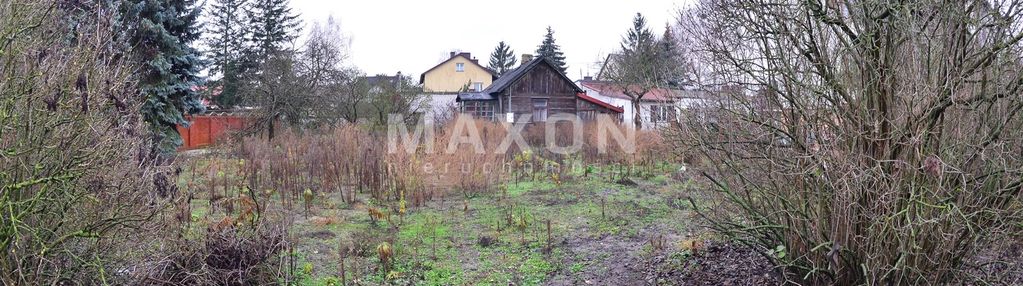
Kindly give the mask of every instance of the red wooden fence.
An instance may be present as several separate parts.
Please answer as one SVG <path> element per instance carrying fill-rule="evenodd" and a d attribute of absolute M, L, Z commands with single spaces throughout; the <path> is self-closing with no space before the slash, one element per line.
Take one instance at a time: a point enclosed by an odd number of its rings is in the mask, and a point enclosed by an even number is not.
<path fill-rule="evenodd" d="M 222 142 L 231 131 L 241 130 L 247 127 L 247 117 L 243 115 L 222 114 L 224 115 L 209 114 L 211 115 L 192 115 L 186 116 L 186 120 L 190 120 L 191 124 L 187 129 L 181 125 L 177 126 L 178 131 L 185 143 L 178 150 L 186 150 L 202 148 L 212 144 Z"/>

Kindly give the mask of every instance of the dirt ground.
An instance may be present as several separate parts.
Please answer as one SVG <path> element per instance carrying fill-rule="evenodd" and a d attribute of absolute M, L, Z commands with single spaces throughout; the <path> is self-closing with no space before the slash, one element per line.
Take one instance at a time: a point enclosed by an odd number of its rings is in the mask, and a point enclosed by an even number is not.
<path fill-rule="evenodd" d="M 699 191 L 698 184 L 677 173 L 663 171 L 614 181 L 599 175 L 570 174 L 557 183 L 547 180 L 512 180 L 484 192 L 464 193 L 447 190 L 439 191 L 422 205 L 407 204 L 403 216 L 396 201 L 376 201 L 364 194 L 358 194 L 356 202 L 348 205 L 338 192 L 316 192 L 310 209 L 306 211 L 298 201 L 289 210 L 282 203 L 279 193 L 261 192 L 268 211 L 289 221 L 295 266 L 286 284 L 301 285 L 354 285 L 780 285 L 782 280 L 775 268 L 758 250 L 724 241 L 705 230 L 698 215 L 692 209 L 689 198 L 701 208 L 710 207 L 714 203 Z M 966 277 L 976 278 L 956 284 L 983 284 L 977 281 L 992 281 L 1005 285 L 1023 285 L 1023 263 L 1016 262 L 1023 253 L 1023 244 L 1013 238 L 989 241 L 990 246 L 966 259 Z M 191 206 L 193 225 L 204 227 L 222 221 L 225 211 L 211 204 L 199 189 Z M 377 249 L 386 245 L 393 250 L 393 257 L 384 264 Z M 372 218 L 371 209 L 385 213 L 385 217 Z"/>
<path fill-rule="evenodd" d="M 405 217 L 392 217 L 393 223 L 371 222 L 366 209 L 374 205 L 367 201 L 349 207 L 330 195 L 321 198 L 308 219 L 298 217 L 294 228 L 300 238 L 297 247 L 306 276 L 298 284 L 315 285 L 331 285 L 339 278 L 337 249 L 339 245 L 353 243 L 366 250 L 363 257 L 349 258 L 345 280 L 360 284 L 479 285 L 739 285 L 776 283 L 769 265 L 755 252 L 731 245 L 708 242 L 693 213 L 672 199 L 690 191 L 687 182 L 678 182 L 663 175 L 644 179 L 635 178 L 636 184 L 609 183 L 595 178 L 579 178 L 559 186 L 549 182 L 528 181 L 507 184 L 504 194 L 480 194 L 466 198 L 457 195 L 431 201 L 424 206 L 412 208 Z M 382 241 L 388 241 L 397 251 L 395 262 L 385 274 L 373 250 Z M 546 223 L 551 221 L 550 242 Z"/>
<path fill-rule="evenodd" d="M 718 243 L 700 227 L 699 219 L 684 199 L 697 191 L 689 180 L 676 179 L 676 174 L 665 172 L 613 182 L 604 177 L 575 175 L 564 179 L 560 185 L 549 180 L 508 182 L 488 192 L 438 194 L 421 206 L 407 205 L 405 215 L 400 215 L 396 202 L 382 202 L 360 195 L 356 203 L 346 204 L 339 193 L 317 192 L 308 213 L 299 203 L 288 211 L 275 200 L 267 207 L 291 219 L 290 235 L 294 243 L 296 281 L 282 282 L 300 285 L 342 285 L 342 279 L 350 285 L 757 285 L 778 284 L 769 263 L 754 251 L 725 243 Z M 214 223 L 223 217 L 222 211 L 210 208 L 209 202 L 201 197 L 193 202 L 193 221 Z M 393 249 L 394 256 L 385 264 L 379 259 L 378 248 L 384 243 Z M 387 218 L 371 218 L 369 209 L 387 212 Z M 343 272 L 339 249 L 346 250 Z"/>

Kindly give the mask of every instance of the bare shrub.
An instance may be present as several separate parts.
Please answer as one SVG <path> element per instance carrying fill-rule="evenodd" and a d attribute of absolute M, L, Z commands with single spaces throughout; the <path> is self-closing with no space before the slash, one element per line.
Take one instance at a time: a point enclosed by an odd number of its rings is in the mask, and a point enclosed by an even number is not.
<path fill-rule="evenodd" d="M 436 133 L 435 144 L 438 152 L 423 159 L 432 167 L 426 175 L 432 177 L 432 184 L 439 189 L 448 189 L 452 188 L 462 191 L 463 195 L 469 196 L 478 192 L 493 191 L 492 187 L 502 182 L 506 166 L 507 153 L 497 153 L 498 148 L 507 133 L 504 127 L 494 122 L 472 119 L 460 118 L 449 124 L 444 126 Z M 451 154 L 447 152 L 451 142 L 459 136 L 466 136 L 466 133 L 455 134 L 455 129 L 459 122 L 466 122 L 477 130 L 480 136 L 482 145 L 482 151 L 476 150 L 474 146 L 464 144 L 456 147 Z"/>
<path fill-rule="evenodd" d="M 1014 1 L 893 2 L 883 1 L 809 2 L 707 0 L 680 15 L 680 23 L 704 88 L 669 138 L 674 143 L 698 155 L 698 164 L 715 191 L 728 203 L 703 209 L 718 232 L 758 247 L 788 271 L 791 282 L 817 284 L 940 284 L 961 276 L 966 257 L 972 256 L 992 235 L 1018 238 L 1021 223 L 1020 192 L 1023 187 L 1023 131 L 1021 87 L 1021 3 Z"/>
<path fill-rule="evenodd" d="M 121 273 L 135 262 L 131 252 L 160 228 L 153 219 L 165 205 L 154 190 L 154 174 L 172 170 L 160 169 L 139 113 L 140 99 L 131 78 L 135 70 L 117 50 L 122 47 L 113 7 L 94 3 L 13 0 L 0 4 L 0 70 L 0 151 L 0 185 L 0 252 L 0 285 L 50 285 L 73 281 L 104 281 L 115 284 L 127 279 Z M 174 182 L 161 174 L 157 190 L 163 195 L 173 195 Z"/>
<path fill-rule="evenodd" d="M 146 271 L 141 281 L 151 285 L 266 285 L 278 283 L 281 277 L 291 277 L 285 268 L 287 256 L 280 253 L 286 249 L 285 230 L 278 224 L 266 222 L 256 224 L 251 227 L 236 227 L 232 224 L 224 225 L 212 224 L 201 239 L 193 240 L 180 240 L 173 244 L 174 250 L 155 267 Z"/>
<path fill-rule="evenodd" d="M 636 138 L 637 151 L 633 153 L 624 152 L 627 148 L 610 139 L 607 152 L 597 152 L 597 128 L 584 124 L 580 153 L 558 154 L 551 152 L 546 145 L 544 124 L 536 124 L 525 129 L 526 146 L 511 145 L 507 150 L 499 150 L 509 131 L 508 127 L 496 122 L 461 117 L 442 126 L 435 126 L 432 142 L 425 136 L 422 141 L 414 142 L 398 139 L 392 147 L 384 132 L 370 126 L 343 124 L 328 129 L 306 130 L 301 133 L 286 130 L 270 141 L 251 136 L 243 139 L 236 153 L 245 160 L 249 186 L 257 190 L 276 190 L 282 192 L 286 209 L 309 188 L 314 194 L 321 192 L 339 192 L 348 204 L 356 204 L 358 193 L 364 193 L 374 200 L 397 202 L 391 210 L 399 216 L 410 207 L 420 207 L 428 200 L 446 195 L 447 191 L 454 190 L 466 196 L 492 191 L 508 177 L 510 171 L 527 172 L 519 177 L 552 179 L 556 182 L 563 180 L 565 172 L 577 160 L 592 161 L 596 164 L 612 163 L 621 165 L 621 177 L 646 172 L 664 160 L 669 149 L 657 132 L 639 131 Z M 556 144 L 562 147 L 573 145 L 572 126 L 559 125 L 554 133 Z M 474 133 L 479 136 L 480 142 L 451 144 Z M 614 125 L 624 134 L 626 126 Z M 517 163 L 516 158 L 529 158 Z"/>

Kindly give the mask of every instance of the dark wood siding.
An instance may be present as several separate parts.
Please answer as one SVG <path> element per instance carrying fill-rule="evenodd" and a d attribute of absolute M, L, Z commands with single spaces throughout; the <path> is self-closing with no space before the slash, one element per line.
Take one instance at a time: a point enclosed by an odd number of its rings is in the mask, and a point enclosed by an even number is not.
<path fill-rule="evenodd" d="M 603 106 L 601 106 L 585 100 L 577 100 L 577 115 L 579 115 L 582 120 L 586 121 L 590 120 L 594 120 L 598 114 L 606 114 L 619 121 L 621 121 L 621 114 Z"/>
<path fill-rule="evenodd" d="M 548 65 L 543 64 L 537 66 L 511 85 L 508 89 L 501 94 L 501 99 L 506 101 L 510 100 L 510 111 L 516 113 L 516 115 L 531 114 L 533 110 L 532 99 L 541 98 L 548 100 L 548 115 L 562 113 L 575 114 L 577 109 L 576 91 L 572 82 L 567 81 Z M 502 111 L 508 112 L 508 108 Z"/>

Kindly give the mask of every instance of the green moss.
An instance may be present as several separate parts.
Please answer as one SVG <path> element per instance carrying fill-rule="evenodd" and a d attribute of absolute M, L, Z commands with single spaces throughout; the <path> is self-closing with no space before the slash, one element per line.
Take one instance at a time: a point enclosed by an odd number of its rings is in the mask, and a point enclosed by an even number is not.
<path fill-rule="evenodd" d="M 585 263 L 581 262 L 576 262 L 572 264 L 569 269 L 572 273 L 579 273 L 583 271 L 586 267 L 587 266 Z"/>
<path fill-rule="evenodd" d="M 463 285 L 467 284 L 461 268 L 456 268 L 448 267 L 445 265 L 443 266 L 430 269 L 424 272 L 424 279 L 422 282 L 423 285 Z"/>
<path fill-rule="evenodd" d="M 547 275 L 555 270 L 551 263 L 542 258 L 539 254 L 533 253 L 521 265 L 518 269 L 522 276 L 523 285 L 539 285 Z"/>
<path fill-rule="evenodd" d="M 506 186 L 508 195 L 513 197 L 520 196 L 528 192 L 535 191 L 542 191 L 551 190 L 557 187 L 553 182 L 547 181 L 520 181 L 522 182 L 508 183 Z"/>

